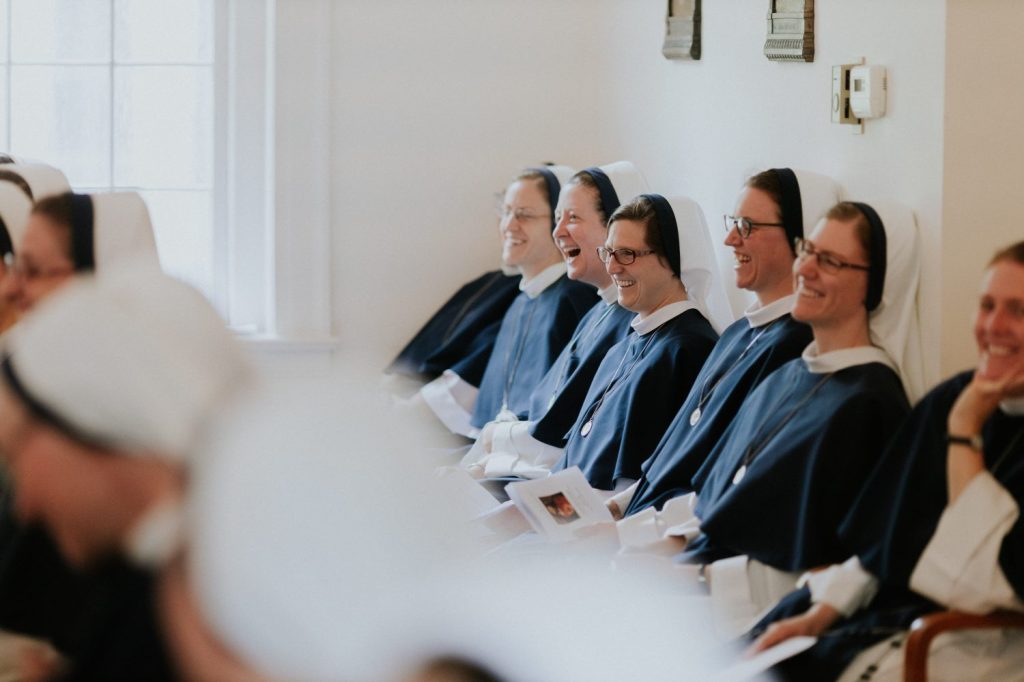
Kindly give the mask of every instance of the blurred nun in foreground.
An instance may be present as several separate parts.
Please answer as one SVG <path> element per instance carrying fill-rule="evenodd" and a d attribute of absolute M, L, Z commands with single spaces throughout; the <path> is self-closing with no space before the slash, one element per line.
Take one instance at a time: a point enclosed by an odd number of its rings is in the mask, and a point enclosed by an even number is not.
<path fill-rule="evenodd" d="M 650 584 L 641 597 L 607 571 L 606 560 L 562 559 L 557 572 L 547 563 L 484 562 L 467 534 L 470 525 L 459 521 L 432 484 L 427 463 L 418 469 L 404 456 L 417 429 L 398 434 L 383 428 L 381 413 L 367 404 L 350 370 L 344 382 L 281 388 L 243 406 L 196 461 L 192 490 L 188 559 L 165 575 L 160 602 L 171 648 L 186 677 L 222 680 L 259 678 L 397 680 L 419 671 L 422 679 L 461 679 L 472 671 L 480 679 L 541 680 L 588 679 L 676 679 L 681 656 L 698 678 L 717 668 L 698 624 L 667 595 L 672 587 Z M 603 615 L 616 606 L 616 628 L 609 627 Z M 392 434 L 382 448 L 381 433 Z M 636 633 L 626 642 L 621 631 Z"/>

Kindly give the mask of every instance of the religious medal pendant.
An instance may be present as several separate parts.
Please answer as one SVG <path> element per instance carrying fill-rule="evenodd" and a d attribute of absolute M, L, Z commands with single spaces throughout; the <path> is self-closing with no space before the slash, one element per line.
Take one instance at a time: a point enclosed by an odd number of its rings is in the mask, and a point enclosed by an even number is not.
<path fill-rule="evenodd" d="M 740 483 L 743 479 L 746 473 L 747 469 L 747 465 L 742 465 L 737 471 L 732 480 L 733 484 L 736 485 Z"/>
<path fill-rule="evenodd" d="M 582 437 L 587 437 L 590 433 L 593 427 L 594 418 L 590 418 L 581 428 L 580 433 Z"/>
<path fill-rule="evenodd" d="M 702 412 L 700 406 L 694 409 L 689 418 L 689 424 L 694 427 L 699 421 L 702 415 Z"/>

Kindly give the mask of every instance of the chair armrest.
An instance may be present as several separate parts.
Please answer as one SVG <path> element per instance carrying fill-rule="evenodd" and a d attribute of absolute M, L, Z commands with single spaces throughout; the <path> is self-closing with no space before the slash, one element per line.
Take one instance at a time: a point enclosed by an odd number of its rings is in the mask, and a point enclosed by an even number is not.
<path fill-rule="evenodd" d="M 927 664 L 929 648 L 934 638 L 946 631 L 972 629 L 1000 629 L 1011 628 L 1024 629 L 1024 613 L 1001 611 L 984 615 L 972 614 L 956 611 L 943 611 L 920 617 L 912 623 L 906 643 L 904 659 L 904 682 L 927 682 Z"/>

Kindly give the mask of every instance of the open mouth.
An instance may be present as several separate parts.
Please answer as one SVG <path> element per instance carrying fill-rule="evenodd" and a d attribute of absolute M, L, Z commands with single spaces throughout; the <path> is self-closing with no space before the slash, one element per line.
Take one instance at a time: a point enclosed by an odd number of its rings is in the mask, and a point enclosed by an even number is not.
<path fill-rule="evenodd" d="M 623 289 L 631 287 L 635 285 L 637 281 L 630 279 L 614 279 L 615 283 L 618 288 Z"/>
<path fill-rule="evenodd" d="M 1019 350 L 1018 347 L 1000 344 L 989 344 L 986 349 L 987 352 L 990 357 L 997 358 L 1010 357 L 1016 354 Z"/>
<path fill-rule="evenodd" d="M 747 255 L 734 252 L 734 256 L 735 262 L 734 269 L 738 269 L 738 268 L 751 262 L 752 259 Z"/>

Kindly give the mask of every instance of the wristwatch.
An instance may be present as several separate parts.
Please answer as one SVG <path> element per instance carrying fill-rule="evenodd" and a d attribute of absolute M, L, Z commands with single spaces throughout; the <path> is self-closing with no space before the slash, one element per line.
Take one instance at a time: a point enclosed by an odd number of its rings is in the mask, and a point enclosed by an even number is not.
<path fill-rule="evenodd" d="M 977 434 L 969 436 L 946 434 L 946 444 L 957 444 L 964 445 L 980 453 L 983 452 L 983 440 L 981 435 Z"/>

